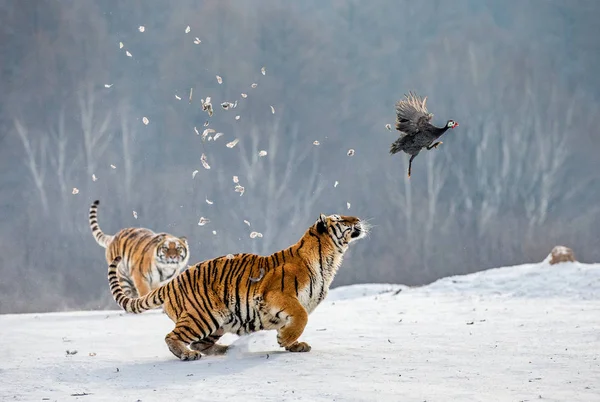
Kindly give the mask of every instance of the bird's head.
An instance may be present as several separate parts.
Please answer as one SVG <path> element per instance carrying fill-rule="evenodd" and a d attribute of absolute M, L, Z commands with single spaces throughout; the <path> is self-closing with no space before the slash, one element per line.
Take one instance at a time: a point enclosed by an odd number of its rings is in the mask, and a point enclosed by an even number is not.
<path fill-rule="evenodd" d="M 453 128 L 451 129 L 458 127 L 459 125 L 458 123 L 453 120 L 448 120 L 446 127 L 449 128 Z"/>

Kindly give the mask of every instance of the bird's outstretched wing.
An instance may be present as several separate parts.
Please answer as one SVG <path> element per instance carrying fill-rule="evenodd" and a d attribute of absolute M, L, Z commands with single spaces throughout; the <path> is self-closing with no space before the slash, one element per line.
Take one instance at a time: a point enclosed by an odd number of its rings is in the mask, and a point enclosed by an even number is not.
<path fill-rule="evenodd" d="M 426 106 L 427 97 L 423 98 L 410 91 L 408 95 L 404 94 L 406 99 L 401 100 L 396 103 L 396 113 L 397 117 L 396 124 L 396 129 L 407 135 L 414 135 L 420 131 L 422 126 L 430 121 L 434 114 L 429 113 Z"/>

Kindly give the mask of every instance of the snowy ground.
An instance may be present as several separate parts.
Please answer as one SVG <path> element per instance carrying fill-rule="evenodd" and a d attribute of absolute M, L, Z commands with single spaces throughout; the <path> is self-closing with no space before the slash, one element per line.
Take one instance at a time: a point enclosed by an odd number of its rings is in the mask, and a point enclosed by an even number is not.
<path fill-rule="evenodd" d="M 303 339 L 313 346 L 311 353 L 297 354 L 283 352 L 277 347 L 274 332 L 265 332 L 242 338 L 230 336 L 223 340 L 234 345 L 228 355 L 191 362 L 179 362 L 168 350 L 162 338 L 173 328 L 170 320 L 158 310 L 135 316 L 112 311 L 0 316 L 0 400 L 5 401 L 77 400 L 136 401 L 276 401 L 289 400 L 324 401 L 600 401 L 600 265 L 564 264 L 553 266 L 542 263 L 491 270 L 471 275 L 446 278 L 426 287 L 410 289 L 400 285 L 358 285 L 333 290 L 325 302 L 311 315 Z M 68 356 L 66 350 L 78 352 Z"/>

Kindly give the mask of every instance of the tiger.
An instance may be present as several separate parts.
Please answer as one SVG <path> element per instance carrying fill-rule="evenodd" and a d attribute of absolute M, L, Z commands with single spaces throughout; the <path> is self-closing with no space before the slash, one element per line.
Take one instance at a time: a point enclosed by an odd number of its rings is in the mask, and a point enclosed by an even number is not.
<path fill-rule="evenodd" d="M 92 233 L 97 243 L 106 249 L 106 259 L 108 264 L 117 256 L 123 257 L 119 269 L 119 276 L 124 293 L 130 297 L 140 297 L 159 287 L 172 279 L 186 268 L 190 258 L 189 245 L 186 236 L 179 237 L 166 233 L 157 233 L 145 228 L 126 228 L 111 236 L 103 233 L 99 226 L 97 215 L 99 201 L 97 200 L 90 206 L 89 217 L 89 222 Z"/>
<path fill-rule="evenodd" d="M 108 267 L 108 282 L 114 300 L 125 311 L 138 314 L 161 305 L 176 327 L 164 337 L 169 350 L 178 358 L 183 361 L 200 359 L 202 355 L 218 355 L 226 353 L 228 346 L 216 343 L 226 332 L 241 336 L 263 330 L 276 330 L 278 345 L 290 352 L 309 352 L 312 346 L 299 340 L 308 321 L 308 316 L 325 298 L 350 244 L 368 234 L 370 226 L 358 217 L 320 214 L 319 218 L 294 245 L 267 256 L 245 253 L 231 254 L 200 262 L 188 269 L 168 283 L 139 298 L 131 298 L 125 295 L 117 276 L 117 267 L 122 258 L 117 255 Z"/>

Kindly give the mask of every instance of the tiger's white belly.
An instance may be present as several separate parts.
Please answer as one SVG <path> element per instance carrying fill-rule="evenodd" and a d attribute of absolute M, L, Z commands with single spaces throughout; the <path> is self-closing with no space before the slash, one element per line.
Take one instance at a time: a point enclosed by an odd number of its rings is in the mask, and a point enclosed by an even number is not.
<path fill-rule="evenodd" d="M 299 301 L 309 314 L 313 312 L 323 299 L 327 296 L 328 290 L 328 286 L 322 287 L 324 283 L 322 279 L 313 282 L 312 297 L 311 294 L 311 288 L 310 284 L 303 289 L 299 291 L 298 297 Z"/>
<path fill-rule="evenodd" d="M 323 270 L 318 263 L 312 266 L 312 270 L 318 274 L 313 277 L 312 288 L 310 283 L 299 292 L 298 298 L 300 302 L 310 315 L 320 303 L 326 298 L 331 284 L 334 278 L 335 273 L 343 261 L 341 256 L 335 256 Z"/>
<path fill-rule="evenodd" d="M 309 314 L 325 299 L 328 293 L 330 286 L 333 281 L 335 274 L 341 265 L 343 260 L 343 255 L 337 255 L 332 260 L 328 260 L 328 264 L 322 269 L 320 265 L 316 264 L 311 267 L 314 272 L 320 273 L 313 278 L 312 295 L 311 294 L 311 286 L 310 284 L 300 291 L 298 297 L 300 302 Z"/>

